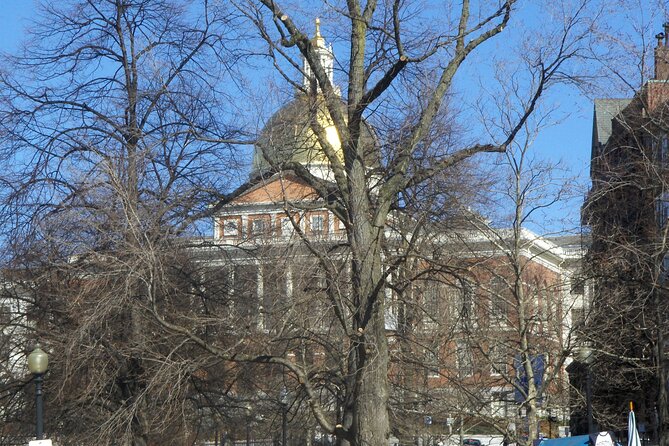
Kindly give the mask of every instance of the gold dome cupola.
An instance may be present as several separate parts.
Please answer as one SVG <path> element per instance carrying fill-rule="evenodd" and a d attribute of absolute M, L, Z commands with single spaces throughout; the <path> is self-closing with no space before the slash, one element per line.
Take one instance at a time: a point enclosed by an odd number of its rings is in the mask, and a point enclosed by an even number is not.
<path fill-rule="evenodd" d="M 311 120 L 315 116 L 319 125 L 324 129 L 328 141 L 341 161 L 343 161 L 341 142 L 330 115 L 320 94 L 310 97 L 299 91 L 294 99 L 276 112 L 270 119 L 262 131 L 255 146 L 251 176 L 252 178 L 264 172 L 280 170 L 289 162 L 296 162 L 305 166 L 316 176 L 323 178 L 330 178 L 330 163 L 311 126 Z M 315 46 L 320 62 L 326 73 L 330 82 L 333 82 L 334 59 L 332 46 L 327 44 L 321 33 L 320 20 L 316 18 L 316 30 L 311 42 Z M 306 91 L 317 92 L 315 79 L 308 63 L 303 57 L 303 86 Z"/>
<path fill-rule="evenodd" d="M 316 94 L 306 95 L 303 91 L 299 91 L 293 100 L 279 109 L 270 119 L 261 132 L 254 148 L 251 178 L 267 173 L 286 169 L 289 163 L 298 163 L 308 168 L 313 175 L 324 179 L 333 180 L 330 163 L 311 125 L 314 117 L 324 131 L 328 142 L 341 162 L 343 162 L 343 151 L 340 139 L 322 95 L 316 87 L 316 82 L 308 64 L 303 58 L 303 85 L 306 91 Z M 311 42 L 315 46 L 321 64 L 332 84 L 333 78 L 334 58 L 332 48 L 321 35 L 320 20 L 316 18 L 316 30 Z M 375 146 L 375 137 L 367 124 L 363 123 L 360 143 L 365 147 L 371 149 Z M 370 158 L 374 158 L 374 150 L 369 150 Z M 335 93 L 339 94 L 339 89 L 335 87 Z"/>
<path fill-rule="evenodd" d="M 315 34 L 311 41 L 315 48 L 319 58 L 320 63 L 327 75 L 330 83 L 334 88 L 334 58 L 332 46 L 327 44 L 320 31 L 320 19 L 316 17 L 315 26 Z M 303 86 L 306 91 L 312 91 L 316 90 L 317 83 L 313 75 L 311 68 L 305 58 L 302 56 Z M 335 86 L 335 91 L 339 91 Z"/>

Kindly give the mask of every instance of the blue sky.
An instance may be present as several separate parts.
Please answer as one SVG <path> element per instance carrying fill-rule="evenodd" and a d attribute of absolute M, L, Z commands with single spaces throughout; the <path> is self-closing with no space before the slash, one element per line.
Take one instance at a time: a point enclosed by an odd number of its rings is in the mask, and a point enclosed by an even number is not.
<path fill-rule="evenodd" d="M 588 184 L 588 177 L 592 120 L 592 99 L 600 94 L 594 92 L 587 95 L 573 88 L 560 88 L 552 92 L 551 103 L 558 108 L 552 119 L 560 121 L 542 130 L 534 143 L 534 149 L 537 156 L 555 162 L 562 161 L 582 185 L 581 196 Z M 0 50 L 12 52 L 18 48 L 23 38 L 23 31 L 29 24 L 29 19 L 35 12 L 35 2 L 31 0 L 0 0 Z M 639 12 L 639 17 L 632 17 L 631 21 L 629 13 L 634 14 L 635 9 L 631 7 L 624 11 L 620 7 L 612 15 L 606 16 L 606 29 L 625 29 L 632 35 L 640 30 L 631 29 L 623 23 L 638 21 L 653 30 L 653 25 L 659 28 L 660 22 L 654 23 L 652 15 L 647 17 Z M 568 204 L 568 213 L 574 221 L 578 220 L 580 202 L 577 197 Z M 505 41 L 501 40 L 488 50 L 504 49 Z M 565 214 L 565 208 L 557 211 L 560 217 Z M 620 38 L 631 38 L 624 35 Z M 607 91 L 599 91 L 601 95 Z M 529 0 L 531 6 L 533 0 Z M 537 4 L 542 5 L 541 0 Z"/>
<path fill-rule="evenodd" d="M 21 41 L 24 29 L 29 24 L 27 19 L 33 13 L 35 8 L 33 0 L 2 0 L 0 3 L 0 48 L 5 51 L 11 51 L 17 48 Z"/>

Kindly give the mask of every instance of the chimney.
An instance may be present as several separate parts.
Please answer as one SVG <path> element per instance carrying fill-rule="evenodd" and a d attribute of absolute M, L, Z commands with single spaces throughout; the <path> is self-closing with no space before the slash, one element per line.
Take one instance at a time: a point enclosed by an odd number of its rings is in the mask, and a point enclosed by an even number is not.
<path fill-rule="evenodd" d="M 654 79 L 657 80 L 669 80 L 669 22 L 665 22 L 663 25 L 664 31 L 655 36 L 658 41 L 654 53 L 655 62 Z"/>
<path fill-rule="evenodd" d="M 644 112 L 650 114 L 656 114 L 661 106 L 664 111 L 669 110 L 669 21 L 663 24 L 664 31 L 656 35 L 657 45 L 654 50 L 654 79 L 647 83 L 643 89 Z"/>

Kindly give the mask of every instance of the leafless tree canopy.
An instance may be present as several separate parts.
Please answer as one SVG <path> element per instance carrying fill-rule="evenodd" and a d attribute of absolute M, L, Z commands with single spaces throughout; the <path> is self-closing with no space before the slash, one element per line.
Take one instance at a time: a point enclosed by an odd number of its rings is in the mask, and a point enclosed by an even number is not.
<path fill-rule="evenodd" d="M 325 282 L 315 290 L 306 287 L 312 297 L 322 295 L 343 337 L 342 349 L 323 349 L 338 368 L 327 372 L 339 377 L 330 398 L 322 399 L 322 375 L 280 353 L 230 356 L 222 344 L 211 345 L 189 331 L 164 321 L 169 330 L 180 331 L 219 357 L 236 361 L 262 362 L 284 366 L 293 382 L 308 395 L 310 408 L 321 429 L 343 444 L 384 444 L 390 429 L 388 411 L 390 395 L 389 376 L 391 354 L 386 331 L 389 322 L 386 297 L 389 286 L 408 297 L 415 287 L 393 282 L 392 277 L 400 277 L 408 262 L 416 265 L 407 278 L 425 268 L 417 258 L 426 257 L 417 246 L 430 220 L 420 210 L 397 237 L 402 243 L 394 246 L 387 241 L 387 229 L 402 219 L 393 211 L 402 207 L 417 209 L 415 197 L 433 197 L 431 182 L 439 180 L 448 185 L 448 177 L 440 175 L 478 154 L 506 151 L 536 109 L 543 91 L 557 80 L 569 79 L 568 61 L 579 56 L 579 47 L 587 28 L 581 18 L 588 6 L 584 1 L 577 4 L 573 15 L 565 18 L 559 31 L 535 52 L 526 55 L 530 67 L 526 91 L 516 83 L 514 109 L 504 111 L 505 120 L 491 140 L 476 138 L 472 141 L 458 140 L 447 117 L 445 103 L 455 77 L 474 53 L 503 32 L 520 6 L 514 0 L 493 4 L 466 1 L 444 7 L 433 19 L 425 22 L 415 6 L 396 2 L 376 2 L 324 5 L 324 17 L 344 31 L 338 35 L 347 61 L 340 60 L 334 78 L 324 63 L 319 35 L 313 38 L 305 24 L 311 21 L 296 3 L 267 1 L 237 3 L 258 29 L 273 63 L 304 103 L 305 114 L 311 112 L 310 129 L 326 159 L 334 181 L 326 181 L 310 172 L 303 163 L 274 158 L 265 150 L 266 162 L 275 170 L 289 171 L 314 189 L 321 201 L 345 225 L 346 265 L 351 284 L 343 289 L 332 282 L 338 271 L 332 253 L 305 239 L 306 248 Z M 328 136 L 322 113 L 337 134 L 343 156 Z M 365 138 L 365 121 L 371 125 L 378 140 L 371 149 Z M 458 193 L 441 195 L 432 208 L 459 200 Z M 312 331 L 299 336 L 314 339 Z M 294 81 L 306 75 L 308 83 Z M 415 357 L 415 350 L 405 356 Z"/>
<path fill-rule="evenodd" d="M 175 236 L 195 233 L 195 223 L 226 190 L 237 169 L 232 143 L 245 138 L 243 129 L 231 121 L 235 111 L 231 98 L 236 65 L 245 54 L 234 43 L 244 37 L 234 10 L 170 1 L 104 1 L 43 2 L 30 32 L 30 39 L 19 56 L 8 58 L 1 74 L 0 150 L 3 163 L 0 215 L 2 222 L 7 280 L 30 284 L 12 289 L 22 300 L 21 310 L 34 326 L 24 347 L 30 349 L 37 340 L 57 358 L 47 381 L 49 416 L 48 430 L 63 440 L 142 444 L 167 433 L 178 436 L 193 432 L 195 409 L 207 405 L 196 397 L 208 367 L 182 351 L 182 341 L 163 336 L 147 316 L 147 293 L 153 290 L 169 301 L 197 299 L 197 291 L 185 296 L 176 292 L 201 284 L 170 247 Z M 14 424 L 7 435 L 26 434 L 28 426 Z M 166 278 L 160 290 L 148 279 L 156 274 Z M 3 415 L 21 418 L 18 410 Z"/>
<path fill-rule="evenodd" d="M 57 358 L 47 383 L 51 429 L 61 440 L 142 445 L 165 440 L 191 442 L 199 430 L 215 431 L 217 425 L 253 424 L 252 409 L 276 410 L 278 389 L 285 387 L 290 396 L 289 416 L 312 423 L 343 445 L 386 444 L 393 420 L 412 410 L 407 395 L 420 392 L 418 376 L 432 373 L 445 339 L 452 340 L 461 365 L 476 351 L 508 383 L 513 379 L 493 350 L 520 352 L 526 374 L 532 382 L 533 338 L 517 336 L 492 346 L 486 333 L 473 333 L 468 345 L 459 345 L 453 334 L 472 318 L 463 299 L 476 277 L 466 257 L 457 258 L 430 239 L 446 221 L 456 229 L 474 218 L 462 211 L 475 190 L 468 171 L 483 154 L 505 154 L 524 129 L 547 88 L 561 80 L 573 81 L 568 64 L 578 57 L 588 26 L 589 1 L 574 1 L 549 39 L 527 49 L 523 61 L 527 71 L 513 79 L 513 101 L 495 104 L 503 119 L 487 136 L 467 134 L 450 95 L 459 73 L 486 71 L 474 56 L 506 34 L 522 6 L 518 0 L 458 2 L 430 5 L 436 13 L 427 20 L 419 2 L 325 2 L 321 8 L 339 52 L 334 75 L 324 65 L 319 40 L 311 36 L 312 9 L 286 1 L 181 2 L 162 0 L 71 1 L 43 6 L 30 45 L 1 72 L 0 157 L 10 166 L 0 174 L 0 212 L 7 249 L 7 273 L 32 329 L 30 337 L 42 341 Z M 226 206 L 238 166 L 237 143 L 248 143 L 237 88 L 245 86 L 255 63 L 268 63 L 299 98 L 307 118 L 303 120 L 333 175 L 326 181 L 297 161 L 265 157 L 272 174 L 291 175 L 316 191 L 312 202 L 284 204 L 300 241 L 280 248 L 258 241 L 257 246 L 225 249 L 216 244 L 186 239 L 203 219 Z M 494 302 L 515 304 L 526 316 L 494 307 L 494 311 L 516 321 L 531 321 L 532 328 L 517 327 L 520 334 L 539 328 L 557 333 L 561 328 L 548 323 L 548 313 L 560 311 L 547 303 L 542 317 L 522 284 L 535 275 L 525 269 L 519 246 L 504 246 L 505 266 L 482 262 L 479 271 L 492 283 L 482 295 L 498 295 Z M 320 208 L 328 209 L 344 226 L 338 243 L 325 243 L 298 230 L 299 211 Z M 416 335 L 416 324 L 449 304 L 460 308 L 430 336 Z M 513 207 L 519 213 L 509 239 L 520 244 L 523 209 L 517 200 Z M 468 400 L 470 409 L 481 395 L 466 394 L 464 385 L 447 397 Z M 24 407 L 26 415 L 11 427 L 17 435 L 26 433 L 30 407 Z M 387 328 L 393 323 L 406 330 L 390 345 Z M 387 304 L 388 295 L 400 298 L 401 311 Z M 524 401 L 535 401 L 537 392 L 529 385 Z M 540 283 L 532 291 L 550 293 L 552 285 Z M 553 370 L 558 370 L 564 357 L 556 356 Z M 493 230 L 487 243 L 500 242 Z M 341 147 L 333 144 L 332 129 Z"/>
<path fill-rule="evenodd" d="M 618 408 L 627 401 L 634 401 L 641 417 L 652 421 L 654 434 L 666 442 L 667 420 L 667 368 L 665 346 L 667 320 L 666 277 L 667 231 L 665 203 L 666 177 L 664 156 L 666 144 L 666 106 L 658 103 L 652 90 L 644 89 L 632 99 L 619 104 L 612 117 L 612 129 L 609 139 L 598 146 L 593 161 L 593 186 L 586 201 L 585 214 L 592 233 L 592 245 L 588 258 L 595 290 L 588 326 L 588 340 L 598 353 L 597 370 L 602 370 L 603 380 L 595 380 L 595 404 L 597 420 L 604 426 L 623 426 L 625 421 Z M 610 387 L 618 388 L 618 392 L 609 392 Z"/>

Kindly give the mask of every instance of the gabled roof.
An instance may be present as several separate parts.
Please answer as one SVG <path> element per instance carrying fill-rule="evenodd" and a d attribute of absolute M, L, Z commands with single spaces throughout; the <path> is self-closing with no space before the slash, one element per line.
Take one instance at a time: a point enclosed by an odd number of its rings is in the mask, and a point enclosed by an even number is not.
<path fill-rule="evenodd" d="M 315 190 L 305 182 L 292 173 L 278 173 L 268 177 L 258 177 L 243 186 L 232 194 L 230 198 L 226 201 L 225 206 L 245 205 L 256 204 L 278 204 L 286 202 L 295 202 L 309 200 L 317 200 L 319 197 Z"/>
<path fill-rule="evenodd" d="M 606 144 L 611 136 L 613 124 L 613 119 L 621 113 L 634 99 L 596 99 L 594 105 L 593 132 L 593 149 L 598 143 L 601 147 Z"/>

